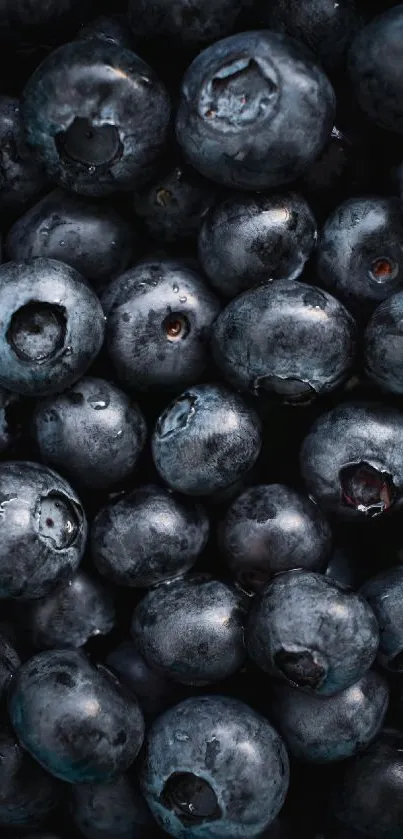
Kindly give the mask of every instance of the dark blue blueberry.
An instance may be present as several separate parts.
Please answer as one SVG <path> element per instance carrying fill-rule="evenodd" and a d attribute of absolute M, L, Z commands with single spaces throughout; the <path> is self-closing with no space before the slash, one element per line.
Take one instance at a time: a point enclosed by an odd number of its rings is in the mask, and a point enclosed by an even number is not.
<path fill-rule="evenodd" d="M 189 685 L 204 685 L 227 678 L 234 673 L 243 665 L 246 655 L 244 643 L 245 601 L 243 594 L 235 589 L 206 575 L 194 575 L 150 590 L 135 608 L 131 628 L 132 637 L 135 645 L 149 666 L 173 680 Z"/>
<path fill-rule="evenodd" d="M 10 686 L 8 707 L 12 725 L 25 749 L 46 769 L 54 775 L 70 783 L 98 783 L 110 780 L 125 771 L 134 761 L 142 744 L 144 732 L 143 717 L 137 702 L 119 689 L 113 680 L 90 664 L 82 652 L 74 650 L 53 650 L 38 654 L 20 667 Z"/>
<path fill-rule="evenodd" d="M 229 196 L 210 210 L 205 219 L 199 235 L 198 252 L 200 262 L 211 283 L 218 292 L 226 297 L 233 297 L 257 284 L 272 279 L 296 279 L 302 272 L 305 264 L 315 245 L 317 234 L 315 220 L 304 198 L 294 192 L 281 195 L 239 195 Z"/>
<path fill-rule="evenodd" d="M 161 176 L 157 180 L 134 196 L 134 210 L 138 217 L 142 219 L 148 233 L 159 242 L 168 243 L 196 239 L 204 217 L 215 200 L 216 190 L 215 185 L 204 179 L 194 170 L 181 163 Z"/>
<path fill-rule="evenodd" d="M 27 829 L 39 826 L 51 816 L 59 804 L 61 797 L 61 785 L 37 764 L 18 743 L 14 734 L 6 723 L 3 717 L 0 732 L 0 828 L 11 827 L 15 829 Z"/>
<path fill-rule="evenodd" d="M 170 104 L 167 92 L 150 67 L 134 53 L 101 37 L 66 44 L 53 51 L 41 64 L 30 79 L 24 91 L 22 101 L 22 114 L 28 141 L 43 164 L 50 179 L 62 186 L 85 195 L 102 195 L 124 189 L 134 189 L 152 177 L 167 138 L 170 116 Z"/>
<path fill-rule="evenodd" d="M 172 488 L 189 495 L 210 495 L 233 484 L 253 467 L 259 455 L 262 443 L 260 419 L 253 409 L 237 394 L 218 384 L 204 384 L 191 387 L 169 405 L 158 419 L 152 439 L 152 449 L 155 466 L 162 477 Z"/>
<path fill-rule="evenodd" d="M 389 692 L 387 682 L 375 671 L 370 670 L 351 686 L 331 696 L 317 696 L 287 685 L 274 684 L 270 711 L 278 728 L 291 754 L 302 761 L 317 763 L 325 763 L 347 759 L 365 749 L 378 733 L 382 725 L 388 706 Z"/>
<path fill-rule="evenodd" d="M 109 16 L 101 15 L 81 27 L 77 34 L 77 38 L 81 40 L 87 40 L 95 38 L 99 38 L 113 43 L 117 46 L 129 50 L 133 49 L 134 43 L 134 39 L 125 16 L 121 14 L 112 14 Z"/>
<path fill-rule="evenodd" d="M 24 624 L 30 634 L 30 638 L 37 649 L 56 648 L 78 648 L 86 644 L 91 637 L 109 633 L 115 626 L 115 609 L 112 595 L 108 590 L 96 577 L 79 570 L 71 580 L 56 589 L 46 597 L 27 604 L 23 614 Z"/>
<path fill-rule="evenodd" d="M 128 387 L 143 390 L 158 389 L 181 389 L 199 378 L 208 364 L 208 345 L 211 327 L 220 310 L 219 302 L 196 271 L 185 262 L 169 259 L 155 260 L 150 258 L 141 262 L 114 281 L 106 290 L 102 301 L 107 318 L 106 347 L 119 379 Z"/>
<path fill-rule="evenodd" d="M 45 396 L 62 390 L 70 386 L 84 374 L 101 349 L 104 335 L 105 320 L 100 303 L 95 293 L 78 272 L 69 266 L 55 260 L 39 258 L 28 262 L 9 262 L 0 266 L 0 310 L 2 314 L 0 325 L 0 384 L 8 389 L 24 395 Z"/>
<path fill-rule="evenodd" d="M 329 294 L 312 286 L 292 280 L 279 280 L 250 290 L 231 301 L 218 318 L 213 328 L 212 347 L 215 360 L 232 386 L 257 394 L 263 391 L 276 394 L 285 403 L 309 402 L 317 396 L 335 389 L 347 376 L 355 354 L 355 322 L 341 303 Z"/>
<path fill-rule="evenodd" d="M 242 585 L 253 591 L 261 591 L 274 574 L 299 567 L 314 571 L 325 568 L 331 547 L 331 530 L 319 507 L 306 496 L 280 484 L 253 486 L 244 491 L 231 505 L 220 527 L 220 543 L 230 568 Z"/>
<path fill-rule="evenodd" d="M 184 75 L 176 126 L 177 139 L 188 161 L 204 175 L 222 184 L 240 189 L 263 190 L 296 180 L 318 156 L 328 139 L 332 130 L 335 106 L 335 96 L 329 81 L 321 69 L 313 63 L 309 53 L 295 41 L 268 31 L 252 31 L 233 36 L 217 42 L 197 56 Z"/>
<path fill-rule="evenodd" d="M 106 380 L 88 377 L 82 379 L 71 389 L 37 402 L 33 418 L 32 433 L 43 461 L 64 473 L 77 485 L 100 489 L 109 487 L 129 476 L 133 471 L 145 443 L 146 435 L 146 424 L 141 411 L 128 395 Z"/>
<path fill-rule="evenodd" d="M 364 354 L 365 370 L 370 379 L 383 390 L 395 394 L 403 395 L 403 360 L 401 352 L 401 346 L 403 335 L 403 290 L 384 300 L 376 309 L 368 323 L 364 337 Z"/>
<path fill-rule="evenodd" d="M 74 822 L 77 828 L 86 839 L 142 839 L 146 839 L 150 836 L 153 820 L 143 798 L 130 777 L 124 773 L 108 783 L 96 784 L 80 784 L 72 787 L 70 803 L 70 811 Z"/>
<path fill-rule="evenodd" d="M 85 550 L 87 527 L 84 511 L 73 489 L 59 475 L 41 465 L 20 461 L 10 461 L 0 464 L 0 598 L 36 599 L 47 595 L 61 582 L 72 577 L 78 566 Z"/>
<path fill-rule="evenodd" d="M 128 17 L 136 38 L 161 40 L 187 49 L 195 50 L 228 34 L 233 30 L 242 12 L 252 5 L 251 0 L 171 0 L 167 4 L 166 0 L 129 0 Z"/>
<path fill-rule="evenodd" d="M 161 713 L 176 700 L 179 686 L 166 678 L 163 674 L 151 669 L 131 641 L 124 641 L 108 655 L 106 661 L 107 666 L 117 674 L 122 684 L 137 698 L 146 717 L 153 717 Z"/>
<path fill-rule="evenodd" d="M 38 195 L 46 186 L 45 174 L 27 145 L 21 121 L 19 100 L 6 96 L 0 96 L 0 211 L 7 212 L 18 210 Z"/>
<path fill-rule="evenodd" d="M 401 834 L 403 819 L 403 736 L 401 732 L 393 729 L 384 729 L 376 740 L 361 754 L 343 764 L 330 789 L 330 801 L 332 810 L 345 825 L 358 831 L 375 839 L 397 839 Z"/>
<path fill-rule="evenodd" d="M 387 130 L 403 133 L 403 82 L 400 69 L 402 57 L 403 31 L 403 5 L 398 5 L 374 19 L 364 28 L 359 33 L 353 42 L 349 53 L 348 68 L 355 95 L 360 106 L 370 119 Z"/>
<path fill-rule="evenodd" d="M 158 718 L 148 733 L 147 748 L 141 775 L 142 789 L 155 818 L 170 835 L 182 839 L 249 839 L 257 836 L 271 824 L 282 807 L 287 791 L 289 779 L 288 758 L 282 740 L 265 718 L 234 698 L 215 696 L 200 696 L 185 700 Z"/>
<path fill-rule="evenodd" d="M 355 34 L 359 30 L 360 22 L 356 7 L 355 0 L 340 0 L 336 2 L 332 0 L 258 0 L 259 24 L 264 28 L 270 29 L 292 37 L 301 42 L 312 51 L 318 61 L 329 71 L 338 68 L 345 58 L 347 50 Z"/>
<path fill-rule="evenodd" d="M 166 490 L 149 484 L 134 490 L 118 501 L 110 503 L 99 511 L 94 521 L 91 532 L 91 548 L 93 560 L 98 571 L 116 584 L 137 587 L 147 587 L 182 575 L 192 567 L 205 546 L 209 535 L 209 521 L 201 505 L 189 503 Z"/>
<path fill-rule="evenodd" d="M 21 664 L 20 656 L 7 636 L 2 632 L 2 628 L 0 628 L 0 699 L 2 698 L 8 685 L 10 679 Z"/>
<path fill-rule="evenodd" d="M 334 581 L 320 574 L 302 570 L 285 572 L 275 577 L 264 590 L 261 596 L 254 599 L 248 621 L 246 639 L 249 655 L 264 670 L 273 676 L 284 679 L 294 686 L 304 688 L 325 696 L 330 696 L 354 684 L 371 666 L 375 658 L 379 641 L 379 631 L 375 615 L 364 598 L 344 588 Z"/>
<path fill-rule="evenodd" d="M 317 255 L 317 270 L 320 281 L 331 291 L 359 310 L 364 305 L 374 305 L 398 291 L 403 286 L 403 212 L 401 202 L 396 197 L 359 197 L 350 198 L 337 207 L 327 220 L 319 237 Z"/>
<path fill-rule="evenodd" d="M 380 642 L 378 654 L 379 662 L 391 672 L 403 673 L 403 566 L 397 566 L 382 571 L 365 582 L 361 589 L 361 593 L 368 601 L 376 616 L 380 629 Z"/>
<path fill-rule="evenodd" d="M 6 242 L 7 255 L 10 259 L 19 262 L 40 257 L 46 257 L 64 262 L 74 268 L 97 287 L 108 282 L 128 268 L 137 247 L 136 234 L 127 222 L 123 220 L 110 204 L 83 197 L 58 189 L 49 194 L 16 221 L 9 232 Z"/>
<path fill-rule="evenodd" d="M 302 445 L 300 456 L 301 471 L 309 491 L 326 510 L 343 517 L 359 519 L 377 516 L 390 510 L 401 507 L 403 496 L 403 414 L 391 407 L 377 403 L 353 402 L 341 404 L 319 417 L 311 428 Z"/>

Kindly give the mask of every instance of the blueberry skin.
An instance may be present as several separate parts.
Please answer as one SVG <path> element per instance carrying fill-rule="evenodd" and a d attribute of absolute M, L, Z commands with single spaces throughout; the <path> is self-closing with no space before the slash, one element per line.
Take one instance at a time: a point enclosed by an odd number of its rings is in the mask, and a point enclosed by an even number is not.
<path fill-rule="evenodd" d="M 230 569 L 242 585 L 255 592 L 261 591 L 274 574 L 301 567 L 313 571 L 324 569 L 330 552 L 332 539 L 330 527 L 317 505 L 306 496 L 280 484 L 255 486 L 246 490 L 230 505 L 219 531 L 220 543 Z"/>
<path fill-rule="evenodd" d="M 217 42 L 197 56 L 186 72 L 182 82 L 181 96 L 176 123 L 177 140 L 187 160 L 202 174 L 224 185 L 241 189 L 261 191 L 295 180 L 317 157 L 330 136 L 335 110 L 335 95 L 329 81 L 321 69 L 313 63 L 309 53 L 295 41 L 268 31 L 253 31 L 232 36 Z"/>
<path fill-rule="evenodd" d="M 116 615 L 113 597 L 108 589 L 94 576 L 79 570 L 71 580 L 56 589 L 45 597 L 28 604 L 24 614 L 24 623 L 30 633 L 30 638 L 37 649 L 48 649 L 78 648 L 85 645 L 91 637 L 108 634 L 114 628 Z"/>
<path fill-rule="evenodd" d="M 252 839 L 268 827 L 280 811 L 288 789 L 289 771 L 287 754 L 282 740 L 266 719 L 243 703 L 233 698 L 218 696 L 198 696 L 184 701 L 157 718 L 148 734 L 145 757 L 140 778 L 143 792 L 156 820 L 171 835 L 180 839 L 232 839 Z M 186 779 L 191 783 L 198 780 L 209 792 L 205 818 L 201 807 L 197 807 L 199 795 L 194 796 L 196 809 L 192 811 L 192 796 L 186 799 Z M 185 788 L 184 798 L 175 793 L 176 787 L 180 793 L 182 784 Z M 215 813 L 211 804 L 216 803 Z"/>
<path fill-rule="evenodd" d="M 99 38 L 113 43 L 117 46 L 128 50 L 132 50 L 134 46 L 134 39 L 125 16 L 120 13 L 115 15 L 101 15 L 81 27 L 77 34 L 78 40 L 87 40 L 95 38 Z"/>
<path fill-rule="evenodd" d="M 28 752 L 50 773 L 69 783 L 99 783 L 111 780 L 127 769 L 135 759 L 142 744 L 144 733 L 144 721 L 138 704 L 134 699 L 120 692 L 113 681 L 90 664 L 82 652 L 74 650 L 53 650 L 39 653 L 21 666 L 10 686 L 8 704 L 10 719 L 20 741 Z"/>
<path fill-rule="evenodd" d="M 93 561 L 99 572 L 117 585 L 140 587 L 148 587 L 183 575 L 193 566 L 207 543 L 209 532 L 209 521 L 201 505 L 191 504 L 160 487 L 148 485 L 134 490 L 117 502 L 106 505 L 98 512 L 91 529 L 91 549 Z"/>
<path fill-rule="evenodd" d="M 401 203 L 398 198 L 392 197 L 369 196 L 365 197 L 349 198 L 337 207 L 327 220 L 319 236 L 317 252 L 317 273 L 322 284 L 347 303 L 358 310 L 363 306 L 373 306 L 398 291 L 403 286 L 403 213 Z"/>
<path fill-rule="evenodd" d="M 140 793 L 128 775 L 124 774 L 105 784 L 84 784 L 73 786 L 71 792 L 70 811 L 75 824 L 80 833 L 88 839 L 139 839 L 150 835 L 152 828 L 152 817 Z"/>
<path fill-rule="evenodd" d="M 352 402 L 341 404 L 321 415 L 312 426 L 302 445 L 300 455 L 300 469 L 309 491 L 325 510 L 340 517 L 359 520 L 380 515 L 400 508 L 402 504 L 403 482 L 403 414 L 391 407 L 376 403 Z"/>
<path fill-rule="evenodd" d="M 204 685 L 227 678 L 243 666 L 246 655 L 244 640 L 245 605 L 242 593 L 220 581 L 201 575 L 195 575 L 150 590 L 135 608 L 131 626 L 131 633 L 135 645 L 149 666 L 175 681 L 191 685 Z"/>
<path fill-rule="evenodd" d="M 261 26 L 294 38 L 302 43 L 311 50 L 317 60 L 329 71 L 336 69 L 344 60 L 349 46 L 360 25 L 360 21 L 356 7 L 355 0 L 341 0 L 336 3 L 332 0 L 273 0 L 262 0 L 259 10 L 259 21 Z"/>
<path fill-rule="evenodd" d="M 6 248 L 9 259 L 20 262 L 40 257 L 55 259 L 69 265 L 80 273 L 96 287 L 103 285 L 127 269 L 138 246 L 136 233 L 131 227 L 109 204 L 57 189 L 43 198 L 16 221 L 9 231 L 6 242 Z"/>
<path fill-rule="evenodd" d="M 34 599 L 46 596 L 61 582 L 68 580 L 77 569 L 85 549 L 87 533 L 87 525 L 84 511 L 79 499 L 70 485 L 54 472 L 38 464 L 21 461 L 7 461 L 0 464 L 0 508 L 2 512 L 0 518 L 0 598 L 5 599 Z"/>
<path fill-rule="evenodd" d="M 191 387 L 169 405 L 158 419 L 152 438 L 152 451 L 155 465 L 162 478 L 174 489 L 189 495 L 210 495 L 234 483 L 251 469 L 259 456 L 262 442 L 260 419 L 254 410 L 237 394 L 218 384 L 204 384 Z"/>
<path fill-rule="evenodd" d="M 52 815 L 59 803 L 61 796 L 61 785 L 35 762 L 18 743 L 15 735 L 3 718 L 0 733 L 0 749 L 1 753 L 0 770 L 0 827 L 5 827 L 25 829 L 38 827 Z"/>
<path fill-rule="evenodd" d="M 403 86 L 399 66 L 402 54 L 403 28 L 403 5 L 398 5 L 374 19 L 360 31 L 351 46 L 348 59 L 348 67 L 350 78 L 357 101 L 362 109 L 370 119 L 383 128 L 401 134 L 403 133 Z"/>
<path fill-rule="evenodd" d="M 325 696 L 330 696 L 353 685 L 371 666 L 375 658 L 379 641 L 379 630 L 375 615 L 364 598 L 344 588 L 334 581 L 320 574 L 302 570 L 284 572 L 273 579 L 259 597 L 254 599 L 247 624 L 246 643 L 249 655 L 264 671 L 291 684 Z"/>
<path fill-rule="evenodd" d="M 99 196 L 122 190 L 134 189 L 152 177 L 166 142 L 170 119 L 170 102 L 167 92 L 152 69 L 133 52 L 101 38 L 67 43 L 56 49 L 42 62 L 26 85 L 22 98 L 21 111 L 29 143 L 44 166 L 50 180 L 66 188 L 82 194 Z"/>
<path fill-rule="evenodd" d="M 0 96 L 0 211 L 10 212 L 19 210 L 27 203 L 35 198 L 46 186 L 45 174 L 26 143 L 20 113 L 20 105 L 18 99 L 6 96 Z"/>
<path fill-rule="evenodd" d="M 367 600 L 375 614 L 380 628 L 380 642 L 378 654 L 379 663 L 391 672 L 403 673 L 403 619 L 402 612 L 403 590 L 403 567 L 396 566 L 382 571 L 365 582 L 361 588 L 361 593 Z"/>
<path fill-rule="evenodd" d="M 403 821 L 403 738 L 402 732 L 391 729 L 384 729 L 379 736 L 362 755 L 358 755 L 351 761 L 346 762 L 332 785 L 330 797 L 330 804 L 333 811 L 344 824 L 376 839 L 394 839 L 400 835 Z"/>
<path fill-rule="evenodd" d="M 183 163 L 179 163 L 143 190 L 135 193 L 133 203 L 135 213 L 143 222 L 148 233 L 158 241 L 168 243 L 191 241 L 197 238 L 204 217 L 214 202 L 216 195 L 215 185 L 200 176 L 195 170 Z"/>
<path fill-rule="evenodd" d="M 70 386 L 83 375 L 100 351 L 104 339 L 105 320 L 101 305 L 96 295 L 80 274 L 69 266 L 55 260 L 39 258 L 28 262 L 9 262 L 0 266 L 0 308 L 2 315 L 0 323 L 0 384 L 11 391 L 30 396 L 45 396 L 62 390 Z"/>
<path fill-rule="evenodd" d="M 355 354 L 355 324 L 352 317 L 340 302 L 326 292 L 304 283 L 290 280 L 280 280 L 251 289 L 232 300 L 218 317 L 213 328 L 212 349 L 215 361 L 227 379 L 234 387 L 257 394 L 261 391 L 274 393 L 283 401 L 291 403 L 310 401 L 317 396 L 333 390 L 346 378 Z"/>
<path fill-rule="evenodd" d="M 231 32 L 242 12 L 248 9 L 251 5 L 251 0 L 195 0 L 173 0 L 169 3 L 159 0 L 129 0 L 128 15 L 130 24 L 137 38 L 168 40 L 176 46 L 183 47 L 187 50 L 194 50 L 219 39 Z"/>
<path fill-rule="evenodd" d="M 106 339 L 106 348 L 119 379 L 125 386 L 139 390 L 168 389 L 180 390 L 200 377 L 209 362 L 208 345 L 211 327 L 220 310 L 220 303 L 196 271 L 183 261 L 168 259 L 150 259 L 142 261 L 117 279 L 106 289 L 101 301 L 107 316 Z"/>
<path fill-rule="evenodd" d="M 368 671 L 354 684 L 333 696 L 316 696 L 287 685 L 274 684 L 270 711 L 291 755 L 302 761 L 317 763 L 327 763 L 346 759 L 365 749 L 378 733 L 381 728 L 388 707 L 389 691 L 386 681 L 375 671 Z"/>
<path fill-rule="evenodd" d="M 247 290 L 256 284 L 272 279 L 296 279 L 302 272 L 305 264 L 315 245 L 317 236 L 315 220 L 309 207 L 303 197 L 295 193 L 286 193 L 282 195 L 231 195 L 210 210 L 203 222 L 198 241 L 198 254 L 200 263 L 211 283 L 220 295 L 231 298 Z"/>
<path fill-rule="evenodd" d="M 384 300 L 375 310 L 366 328 L 364 338 L 364 354 L 365 372 L 374 383 L 384 391 L 399 395 L 403 394 L 403 364 L 400 351 L 401 340 L 403 336 L 402 324 L 403 312 L 403 290 Z"/>
<path fill-rule="evenodd" d="M 171 680 L 166 678 L 163 674 L 151 669 L 131 641 L 123 641 L 120 645 L 110 652 L 106 660 L 107 666 L 115 672 L 126 689 L 137 698 L 146 718 L 154 717 L 167 709 L 177 698 L 178 688 Z"/>
<path fill-rule="evenodd" d="M 5 694 L 10 679 L 14 674 L 20 665 L 21 661 L 19 655 L 8 637 L 1 632 L 0 635 L 0 701 Z"/>
<path fill-rule="evenodd" d="M 136 403 L 125 393 L 106 380 L 86 376 L 70 389 L 61 394 L 37 401 L 32 422 L 32 434 L 38 446 L 41 460 L 66 474 L 76 485 L 98 489 L 105 489 L 128 477 L 133 472 L 146 440 L 147 429 L 143 415 Z"/>

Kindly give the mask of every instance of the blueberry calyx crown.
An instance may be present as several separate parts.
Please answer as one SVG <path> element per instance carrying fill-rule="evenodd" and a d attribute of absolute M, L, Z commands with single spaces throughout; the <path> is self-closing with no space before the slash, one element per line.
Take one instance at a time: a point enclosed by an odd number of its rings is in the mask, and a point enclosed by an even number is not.
<path fill-rule="evenodd" d="M 210 784 L 202 778 L 192 773 L 184 772 L 173 772 L 166 782 L 161 797 L 162 803 L 176 815 L 185 826 L 190 826 L 203 823 L 207 821 L 214 821 L 220 818 L 221 814 L 216 795 Z"/>
<path fill-rule="evenodd" d="M 374 517 L 386 511 L 393 505 L 396 495 L 396 490 L 394 486 L 392 476 L 385 472 L 377 469 L 365 462 L 345 465 L 339 472 L 342 501 L 347 507 L 353 507 L 359 512 Z"/>

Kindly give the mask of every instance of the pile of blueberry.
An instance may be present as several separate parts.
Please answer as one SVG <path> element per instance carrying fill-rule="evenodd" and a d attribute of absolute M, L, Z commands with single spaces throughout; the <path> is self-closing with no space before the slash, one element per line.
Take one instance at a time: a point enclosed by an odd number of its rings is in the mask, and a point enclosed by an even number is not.
<path fill-rule="evenodd" d="M 403 839 L 403 4 L 381 0 L 0 0 L 0 839 L 276 839 Z"/>

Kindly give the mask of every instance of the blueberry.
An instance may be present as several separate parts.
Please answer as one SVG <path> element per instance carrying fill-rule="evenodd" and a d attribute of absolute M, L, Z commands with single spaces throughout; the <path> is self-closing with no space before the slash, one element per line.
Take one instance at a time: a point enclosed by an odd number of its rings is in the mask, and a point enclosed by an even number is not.
<path fill-rule="evenodd" d="M 6 243 L 7 252 L 10 259 L 19 262 L 40 257 L 56 259 L 73 267 L 96 287 L 106 283 L 127 269 L 137 247 L 136 235 L 127 222 L 123 220 L 110 204 L 80 196 L 58 189 L 50 193 L 29 210 L 16 221 L 9 232 Z"/>
<path fill-rule="evenodd" d="M 319 394 L 331 391 L 343 382 L 354 359 L 355 345 L 355 325 L 351 316 L 340 302 L 326 292 L 304 283 L 288 280 L 279 280 L 274 283 L 253 288 L 231 301 L 218 318 L 213 329 L 212 344 L 214 359 L 230 383 L 236 387 L 257 394 L 262 391 L 276 394 L 282 401 L 290 403 L 309 402 Z"/>
<path fill-rule="evenodd" d="M 7 827 L 25 829 L 38 827 L 53 814 L 61 799 L 61 785 L 37 764 L 18 743 L 14 734 L 3 719 L 0 731 L 0 827 Z"/>
<path fill-rule="evenodd" d="M 128 17 L 136 38 L 167 40 L 188 50 L 195 50 L 230 33 L 236 24 L 242 12 L 251 6 L 251 0 L 172 0 L 168 3 L 163 0 L 129 0 Z"/>
<path fill-rule="evenodd" d="M 134 760 L 142 744 L 144 729 L 143 717 L 136 701 L 118 690 L 114 682 L 90 664 L 82 652 L 74 650 L 53 650 L 40 653 L 21 666 L 11 684 L 8 703 L 11 722 L 24 748 L 46 769 L 54 775 L 70 783 L 98 783 L 110 780 L 126 770 Z"/>
<path fill-rule="evenodd" d="M 214 288 L 225 297 L 233 297 L 257 284 L 272 279 L 296 279 L 302 272 L 305 264 L 316 242 L 317 234 L 315 220 L 304 198 L 294 192 L 281 195 L 236 195 L 228 197 L 211 209 L 204 220 L 199 236 L 198 249 L 200 263 Z"/>
<path fill-rule="evenodd" d="M 102 301 L 107 318 L 106 347 L 120 381 L 128 387 L 143 390 L 158 389 L 173 389 L 180 390 L 196 380 L 204 371 L 208 363 L 208 343 L 211 326 L 220 309 L 219 302 L 196 271 L 184 261 L 169 259 L 154 259 L 150 258 L 142 261 L 114 281 L 106 290 Z"/>
<path fill-rule="evenodd" d="M 204 179 L 194 170 L 185 164 L 181 163 L 168 171 L 143 190 L 138 192 L 134 196 L 134 211 L 142 220 L 148 233 L 159 242 L 170 243 L 176 242 L 191 241 L 196 238 L 205 215 L 214 202 L 216 190 L 214 184 Z"/>
<path fill-rule="evenodd" d="M 184 75 L 176 126 L 177 139 L 188 161 L 204 175 L 225 185 L 242 189 L 263 190 L 296 180 L 317 157 L 327 141 L 332 129 L 335 105 L 335 96 L 329 81 L 321 69 L 313 63 L 305 49 L 293 40 L 269 31 L 252 31 L 229 37 L 217 42 L 197 56 Z"/>
<path fill-rule="evenodd" d="M 390 671 L 399 673 L 403 672 L 403 619 L 402 610 L 403 588 L 403 567 L 398 566 L 383 570 L 378 574 L 365 582 L 361 589 L 362 595 L 367 599 L 377 618 L 380 628 L 380 642 L 378 656 L 379 662 Z"/>
<path fill-rule="evenodd" d="M 313 425 L 303 443 L 300 455 L 301 470 L 309 491 L 325 509 L 340 516 L 353 519 L 378 516 L 392 509 L 398 508 L 402 505 L 403 482 L 403 415 L 398 410 L 383 404 L 358 402 L 340 404 L 319 417 Z"/>
<path fill-rule="evenodd" d="M 288 787 L 289 775 L 287 754 L 281 738 L 264 718 L 246 705 L 233 698 L 217 696 L 199 696 L 185 700 L 158 718 L 149 732 L 141 779 L 142 789 L 155 818 L 171 835 L 180 839 L 200 839 L 214 836 L 214 839 L 250 839 L 257 836 L 274 820 L 282 806 Z"/>
<path fill-rule="evenodd" d="M 378 839 L 392 839 L 399 836 L 403 820 L 403 737 L 402 732 L 386 728 L 362 755 L 357 755 L 354 759 L 343 764 L 337 777 L 333 783 L 330 796 L 332 809 L 340 820 L 349 827 L 360 831 L 360 835 L 365 834 Z"/>
<path fill-rule="evenodd" d="M 86 839 L 130 839 L 140 839 L 149 835 L 152 828 L 152 817 L 140 793 L 130 777 L 126 773 L 107 783 L 97 784 L 84 784 L 72 786 L 70 809 L 76 827 Z"/>
<path fill-rule="evenodd" d="M 331 533 L 330 528 L 317 505 L 306 496 L 279 484 L 253 486 L 244 491 L 230 506 L 220 528 L 220 542 L 230 568 L 242 585 L 254 591 L 260 591 L 275 573 L 300 567 L 310 570 L 320 570 L 324 568 L 331 549 Z"/>
<path fill-rule="evenodd" d="M 0 385 L 24 395 L 43 396 L 60 391 L 71 385 L 84 374 L 101 349 L 104 335 L 104 316 L 98 298 L 77 271 L 55 260 L 39 258 L 26 263 L 8 262 L 0 267 L 0 308 L 2 315 L 0 326 Z"/>
<path fill-rule="evenodd" d="M 74 483 L 81 486 L 100 489 L 109 487 L 129 476 L 133 471 L 145 443 L 146 435 L 146 426 L 144 418 L 136 403 L 132 401 L 128 395 L 106 380 L 88 377 L 82 379 L 73 387 L 61 394 L 38 401 L 33 415 L 32 433 L 37 444 L 43 461 L 69 476 Z"/>
<path fill-rule="evenodd" d="M 397 5 L 372 21 L 360 31 L 352 44 L 349 54 L 348 68 L 355 95 L 360 106 L 370 119 L 385 129 L 403 134 L 403 84 L 400 71 L 400 63 L 402 59 L 403 25 L 403 5 Z"/>
<path fill-rule="evenodd" d="M 107 505 L 98 512 L 91 529 L 91 548 L 93 560 L 98 571 L 116 584 L 125 586 L 146 587 L 183 575 L 193 566 L 206 544 L 209 532 L 209 522 L 201 505 L 189 503 L 166 490 L 152 485 L 147 485 L 134 490 L 121 499 Z"/>
<path fill-rule="evenodd" d="M 21 120 L 19 100 L 6 96 L 0 96 L 0 211 L 13 211 L 21 209 L 24 205 L 39 195 L 46 185 L 46 180 L 44 172 L 35 159 L 26 142 Z"/>
<path fill-rule="evenodd" d="M 0 630 L 0 699 L 2 699 L 11 678 L 21 664 L 20 656 L 7 636 Z"/>
<path fill-rule="evenodd" d="M 224 583 L 204 575 L 196 575 L 155 588 L 148 592 L 135 609 L 132 620 L 131 631 L 134 644 L 150 667 L 178 682 L 193 685 L 202 685 L 227 678 L 234 673 L 243 665 L 246 655 L 243 636 L 245 616 L 244 597 L 240 592 Z"/>
<path fill-rule="evenodd" d="M 77 38 L 81 40 L 87 40 L 95 38 L 100 38 L 131 51 L 134 45 L 134 39 L 125 16 L 121 14 L 114 14 L 109 16 L 101 15 L 81 27 L 77 34 Z"/>
<path fill-rule="evenodd" d="M 374 305 L 398 291 L 403 286 L 403 211 L 399 199 L 394 197 L 372 197 L 350 198 L 337 207 L 327 220 L 319 237 L 317 255 L 317 270 L 320 281 L 331 291 L 359 310 L 364 306 Z"/>
<path fill-rule="evenodd" d="M 369 670 L 356 683 L 332 696 L 317 696 L 287 685 L 275 684 L 273 688 L 273 698 L 270 709 L 276 724 L 291 754 L 302 761 L 317 763 L 325 763 L 347 759 L 365 749 L 378 733 L 382 725 L 388 706 L 389 690 L 386 682 L 377 672 Z"/>
<path fill-rule="evenodd" d="M 403 336 L 403 291 L 400 291 L 382 302 L 375 310 L 367 326 L 364 337 L 364 348 L 365 370 L 370 379 L 383 390 L 395 394 L 403 395 L 403 363 L 401 355 L 401 344 Z"/>
<path fill-rule="evenodd" d="M 84 645 L 91 637 L 109 633 L 115 626 L 115 609 L 112 595 L 108 590 L 96 577 L 79 570 L 72 579 L 55 590 L 45 597 L 28 604 L 24 610 L 24 623 L 30 634 L 30 638 L 37 649 L 57 648 L 78 648 Z"/>
<path fill-rule="evenodd" d="M 123 641 L 120 645 L 110 652 L 106 660 L 107 666 L 117 674 L 122 684 L 137 698 L 146 717 L 153 717 L 161 713 L 175 701 L 178 691 L 178 686 L 161 673 L 150 668 L 131 641 Z"/>
<path fill-rule="evenodd" d="M 378 625 L 374 614 L 364 598 L 342 587 L 334 581 L 320 574 L 302 570 L 285 572 L 273 578 L 260 597 L 253 601 L 248 621 L 246 639 L 249 655 L 264 670 L 273 676 L 284 679 L 296 687 L 304 688 L 325 696 L 330 696 L 354 684 L 371 666 L 376 655 L 379 639 Z"/>
<path fill-rule="evenodd" d="M 77 569 L 85 549 L 87 529 L 84 511 L 78 498 L 72 488 L 57 474 L 41 465 L 20 461 L 8 461 L 0 464 L 0 598 L 36 599 L 48 595 L 58 583 L 70 578 Z"/>
<path fill-rule="evenodd" d="M 152 69 L 134 53 L 102 38 L 66 43 L 51 53 L 36 70 L 24 90 L 22 102 L 22 114 L 28 141 L 45 167 L 50 180 L 76 192 L 88 195 L 105 195 L 120 189 L 133 189 L 152 177 L 159 157 L 165 146 L 170 116 L 170 105 L 168 95 Z"/>
<path fill-rule="evenodd" d="M 346 53 L 351 42 L 360 25 L 360 21 L 356 7 L 355 0 L 340 0 L 336 2 L 332 0 L 260 0 L 259 13 L 259 21 L 262 28 L 270 29 L 292 37 L 301 42 L 312 51 L 318 61 L 329 71 L 336 70 L 345 59 Z"/>
<path fill-rule="evenodd" d="M 261 423 L 255 411 L 237 394 L 219 384 L 205 384 L 191 387 L 170 404 L 158 419 L 152 439 L 152 449 L 155 465 L 159 473 L 172 488 L 189 495 L 210 495 L 234 483 L 251 469 L 257 460 L 261 446 Z"/>

